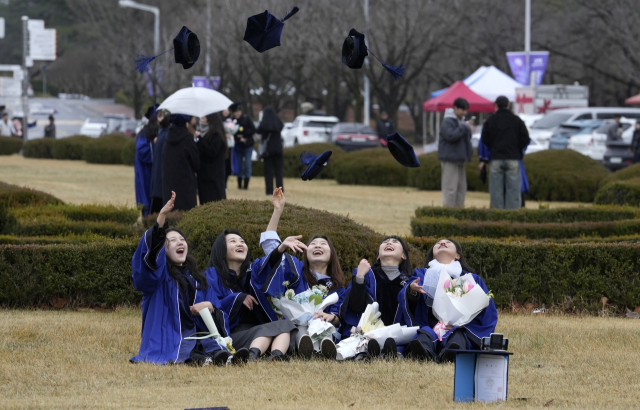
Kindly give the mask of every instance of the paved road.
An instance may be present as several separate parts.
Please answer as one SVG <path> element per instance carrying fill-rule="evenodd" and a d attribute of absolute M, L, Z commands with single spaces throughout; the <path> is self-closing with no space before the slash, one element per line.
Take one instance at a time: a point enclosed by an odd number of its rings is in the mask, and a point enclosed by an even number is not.
<path fill-rule="evenodd" d="M 57 138 L 62 138 L 79 133 L 80 128 L 86 119 L 90 117 L 96 117 L 101 118 L 106 113 L 123 114 L 133 118 L 133 109 L 120 104 L 115 104 L 113 100 L 109 99 L 73 100 L 69 99 L 47 98 L 29 98 L 30 107 L 39 106 L 46 106 L 55 108 L 58 112 L 54 115 L 56 124 Z M 48 114 L 31 114 L 29 118 L 29 122 L 37 121 L 37 126 L 29 129 L 29 139 L 35 139 L 44 137 L 44 128 L 48 123 Z"/>

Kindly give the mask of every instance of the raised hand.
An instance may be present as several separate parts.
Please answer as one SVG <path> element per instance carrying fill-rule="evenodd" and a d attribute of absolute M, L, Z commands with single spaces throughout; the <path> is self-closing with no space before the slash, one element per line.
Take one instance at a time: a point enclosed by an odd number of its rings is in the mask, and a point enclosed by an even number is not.
<path fill-rule="evenodd" d="M 258 301 L 252 296 L 251 295 L 247 295 L 244 300 L 242 304 L 250 310 L 253 310 L 253 307 L 259 305 Z"/>
<path fill-rule="evenodd" d="M 365 276 L 371 268 L 370 264 L 366 259 L 362 259 L 359 264 L 356 275 L 360 278 L 364 278 Z"/>
<path fill-rule="evenodd" d="M 196 304 L 192 306 L 190 306 L 190 310 L 193 315 L 198 315 L 200 311 L 206 308 L 208 308 L 211 313 L 213 312 L 213 306 L 210 302 L 206 301 L 205 302 L 201 302 Z"/>
<path fill-rule="evenodd" d="M 307 246 L 302 242 L 298 239 L 302 238 L 302 235 L 288 237 L 282 242 L 278 248 L 279 253 L 283 253 L 287 248 L 292 250 L 295 252 L 302 252 L 307 250 Z"/>
<path fill-rule="evenodd" d="M 168 202 L 165 205 L 160 211 L 157 218 L 157 222 L 160 227 L 163 227 L 165 222 L 166 215 L 172 211 L 174 207 L 176 195 L 174 191 L 172 191 L 172 195 Z"/>
<path fill-rule="evenodd" d="M 283 210 L 283 209 L 285 205 L 285 198 L 282 187 L 280 187 L 275 189 L 273 193 L 272 202 L 274 206 L 274 210 Z"/>
<path fill-rule="evenodd" d="M 419 278 L 414 281 L 410 283 L 409 287 L 411 292 L 414 293 L 418 292 L 424 294 L 426 294 L 422 286 L 419 285 Z"/>

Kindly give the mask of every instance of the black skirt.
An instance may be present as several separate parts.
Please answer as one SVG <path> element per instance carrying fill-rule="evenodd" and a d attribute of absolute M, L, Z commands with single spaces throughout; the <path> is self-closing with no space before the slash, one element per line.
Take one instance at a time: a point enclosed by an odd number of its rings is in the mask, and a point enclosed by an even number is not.
<path fill-rule="evenodd" d="M 238 326 L 231 332 L 232 344 L 235 349 L 245 348 L 249 349 L 252 343 L 256 338 L 263 337 L 274 337 L 284 333 L 288 333 L 297 328 L 290 320 L 278 320 L 271 322 L 254 326 L 242 324 Z"/>

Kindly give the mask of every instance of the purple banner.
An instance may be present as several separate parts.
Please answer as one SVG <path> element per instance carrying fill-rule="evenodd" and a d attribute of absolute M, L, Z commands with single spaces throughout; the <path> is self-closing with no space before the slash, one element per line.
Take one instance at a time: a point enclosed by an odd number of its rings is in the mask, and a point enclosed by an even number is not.
<path fill-rule="evenodd" d="M 147 92 L 150 97 L 154 97 L 153 82 L 153 68 L 149 67 L 148 71 L 144 74 L 147 81 L 146 88 Z M 161 84 L 163 77 L 163 73 L 162 69 L 159 69 L 157 75 L 157 79 L 156 77 L 157 84 Z"/>
<path fill-rule="evenodd" d="M 523 85 L 530 86 L 532 73 L 535 75 L 535 85 L 539 86 L 542 82 L 547 66 L 549 56 L 549 52 L 545 51 L 533 51 L 529 53 L 529 67 L 527 67 L 526 60 L 526 54 L 523 50 L 522 52 L 507 52 L 506 54 L 513 76 L 517 82 Z"/>
<path fill-rule="evenodd" d="M 193 87 L 197 87 L 208 88 L 213 90 L 217 90 L 220 86 L 221 81 L 220 77 L 210 77 L 208 78 L 204 76 L 193 76 L 192 81 Z"/>

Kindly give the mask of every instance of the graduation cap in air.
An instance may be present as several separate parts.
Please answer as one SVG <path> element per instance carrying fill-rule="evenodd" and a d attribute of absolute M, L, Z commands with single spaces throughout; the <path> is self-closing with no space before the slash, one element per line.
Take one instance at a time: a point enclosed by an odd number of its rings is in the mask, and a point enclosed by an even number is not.
<path fill-rule="evenodd" d="M 325 167 L 332 154 L 332 151 L 326 151 L 319 155 L 312 152 L 305 151 L 300 154 L 300 160 L 303 165 L 308 165 L 307 169 L 303 172 L 302 177 L 303 181 L 311 180 L 317 176 Z"/>
<path fill-rule="evenodd" d="M 388 148 L 393 157 L 402 165 L 408 167 L 419 167 L 420 165 L 413 148 L 410 143 L 405 140 L 399 133 L 395 133 L 395 134 L 387 136 Z"/>
<path fill-rule="evenodd" d="M 342 53 L 342 62 L 350 68 L 355 69 L 360 69 L 362 66 L 365 58 L 369 52 L 377 59 L 396 81 L 404 75 L 405 69 L 404 65 L 394 66 L 390 66 L 381 61 L 366 45 L 365 40 L 365 36 L 352 28 L 349 33 L 343 44 Z"/>
<path fill-rule="evenodd" d="M 198 59 L 200 54 L 200 44 L 197 35 L 191 31 L 184 25 L 173 41 L 173 48 L 172 48 L 154 56 L 147 56 L 140 54 L 134 59 L 136 71 L 137 70 L 142 73 L 148 71 L 149 65 L 153 60 L 170 51 L 173 49 L 175 62 L 182 65 L 184 69 L 188 69 L 192 67 Z"/>
<path fill-rule="evenodd" d="M 284 22 L 299 11 L 299 7 L 294 7 L 281 21 L 267 10 L 262 13 L 252 16 L 247 19 L 247 24 L 243 40 L 247 42 L 257 51 L 261 53 L 270 49 L 281 45 L 280 41 L 282 32 L 284 26 Z"/>
<path fill-rule="evenodd" d="M 149 120 L 149 119 L 157 115 L 157 110 L 158 104 L 154 104 L 154 105 L 149 106 L 145 114 L 143 116 Z"/>

